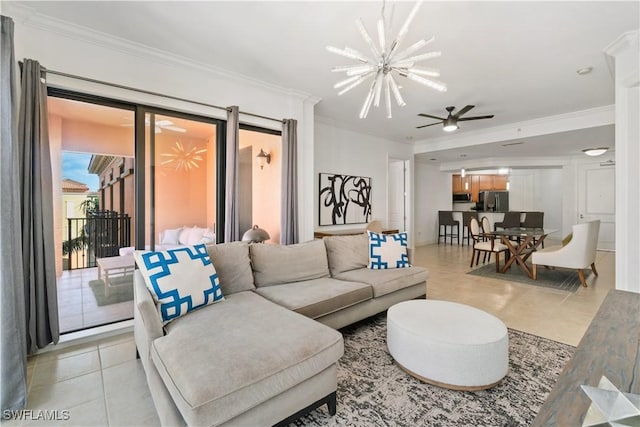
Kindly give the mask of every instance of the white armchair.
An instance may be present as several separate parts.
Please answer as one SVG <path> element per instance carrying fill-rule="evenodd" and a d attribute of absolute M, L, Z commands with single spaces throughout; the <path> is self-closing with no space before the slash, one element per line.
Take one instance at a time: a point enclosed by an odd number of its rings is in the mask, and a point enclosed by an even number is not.
<path fill-rule="evenodd" d="M 595 261 L 600 222 L 600 220 L 573 225 L 573 236 L 569 242 L 564 246 L 560 248 L 549 248 L 544 250 L 533 252 L 532 256 L 533 272 L 533 279 L 537 279 L 537 265 L 541 265 L 568 268 L 577 270 L 582 287 L 587 287 L 583 270 L 590 267 L 595 275 L 598 275 L 595 265 Z"/>

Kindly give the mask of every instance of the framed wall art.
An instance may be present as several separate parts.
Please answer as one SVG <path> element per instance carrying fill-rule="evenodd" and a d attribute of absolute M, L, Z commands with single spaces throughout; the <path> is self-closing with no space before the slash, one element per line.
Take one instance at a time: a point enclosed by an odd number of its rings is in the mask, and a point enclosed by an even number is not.
<path fill-rule="evenodd" d="M 371 219 L 371 178 L 358 176 L 338 174 L 319 173 L 319 225 L 334 225 L 368 223 Z"/>

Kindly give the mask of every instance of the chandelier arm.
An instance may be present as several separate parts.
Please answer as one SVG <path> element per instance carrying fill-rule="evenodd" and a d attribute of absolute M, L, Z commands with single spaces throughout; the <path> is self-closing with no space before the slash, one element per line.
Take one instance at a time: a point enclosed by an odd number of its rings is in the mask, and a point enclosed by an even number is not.
<path fill-rule="evenodd" d="M 427 69 L 418 68 L 414 67 L 408 67 L 410 68 L 402 69 L 402 71 L 414 73 L 415 74 L 428 76 L 433 77 L 438 77 L 440 76 L 440 72 L 438 70 L 429 68 Z"/>
<path fill-rule="evenodd" d="M 327 46 L 326 48 L 329 52 L 337 54 L 345 57 L 350 59 L 354 59 L 359 61 L 363 63 L 368 63 L 369 61 L 363 54 L 356 50 L 351 48 L 345 47 L 345 49 L 341 49 L 331 46 Z"/>
<path fill-rule="evenodd" d="M 428 79 L 418 75 L 408 72 L 410 73 L 401 73 L 399 74 L 410 79 L 414 81 L 441 92 L 445 92 L 447 89 L 446 85 L 442 82 L 436 80 Z"/>
<path fill-rule="evenodd" d="M 397 102 L 398 106 L 405 106 L 406 104 L 403 99 L 400 92 L 397 84 L 395 80 L 391 74 L 387 74 L 389 77 L 391 89 Z"/>
<path fill-rule="evenodd" d="M 347 69 L 346 75 L 349 76 L 353 76 L 362 75 L 378 69 L 372 65 L 365 65 L 363 66 L 355 66 L 348 70 Z"/>
<path fill-rule="evenodd" d="M 356 19 L 356 25 L 362 36 L 365 41 L 368 45 L 375 58 L 377 58 L 381 55 L 376 46 L 373 40 L 366 29 L 361 19 Z"/>
<path fill-rule="evenodd" d="M 378 71 L 375 82 L 375 89 L 374 106 L 379 108 L 381 95 L 382 86 L 382 82 L 384 74 L 380 71 Z"/>
<path fill-rule="evenodd" d="M 412 45 L 403 51 L 398 53 L 392 57 L 389 58 L 390 62 L 392 60 L 396 61 L 401 60 L 407 57 L 414 52 L 415 52 L 425 46 L 434 41 L 435 37 L 431 37 L 429 40 L 422 39 Z"/>
<path fill-rule="evenodd" d="M 377 25 L 378 35 L 378 39 L 380 47 L 381 52 L 384 54 L 386 51 L 386 41 L 385 32 L 384 15 L 384 11 L 382 17 L 378 20 Z"/>
<path fill-rule="evenodd" d="M 373 71 L 369 73 L 361 76 L 356 80 L 348 86 L 338 93 L 339 96 L 345 93 L 359 85 L 369 76 L 375 72 Z"/>
<path fill-rule="evenodd" d="M 423 0 L 419 0 L 414 6 L 402 27 L 396 38 L 391 45 L 391 49 L 387 57 L 392 57 L 395 51 L 402 41 L 406 35 L 408 31 L 409 26 L 411 23 L 421 5 L 422 1 Z"/>
<path fill-rule="evenodd" d="M 418 55 L 404 59 L 402 62 L 417 62 L 425 60 L 434 58 L 439 57 L 442 55 L 441 51 L 433 51 L 435 52 L 430 52 Z"/>
<path fill-rule="evenodd" d="M 337 89 L 341 87 L 345 86 L 359 79 L 362 76 L 353 76 L 339 82 L 334 85 L 334 88 Z"/>
<path fill-rule="evenodd" d="M 386 74 L 388 75 L 385 75 L 385 97 L 387 114 L 387 118 L 392 118 L 391 101 L 390 78 L 390 74 Z"/>
<path fill-rule="evenodd" d="M 371 84 L 369 90 L 362 108 L 360 114 L 360 118 L 362 119 L 366 118 L 370 109 L 371 105 L 373 101 L 375 88 L 377 80 L 378 79 L 374 79 Z"/>

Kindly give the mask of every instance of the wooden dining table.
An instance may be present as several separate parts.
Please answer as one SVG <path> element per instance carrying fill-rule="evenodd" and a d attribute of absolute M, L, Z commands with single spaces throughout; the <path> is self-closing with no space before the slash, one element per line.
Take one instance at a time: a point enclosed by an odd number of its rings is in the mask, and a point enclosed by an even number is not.
<path fill-rule="evenodd" d="M 546 237 L 557 230 L 553 229 L 533 228 L 526 228 L 518 227 L 516 228 L 508 228 L 486 233 L 483 235 L 492 239 L 499 238 L 504 245 L 508 248 L 510 256 L 500 270 L 501 273 L 505 273 L 511 266 L 515 261 L 529 278 L 533 278 L 533 274 L 532 270 L 526 263 L 531 254 L 538 249 Z"/>

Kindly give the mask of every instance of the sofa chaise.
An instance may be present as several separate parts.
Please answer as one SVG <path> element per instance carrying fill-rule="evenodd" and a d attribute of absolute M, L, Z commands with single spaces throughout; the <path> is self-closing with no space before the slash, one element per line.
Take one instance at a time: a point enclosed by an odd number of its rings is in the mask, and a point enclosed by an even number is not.
<path fill-rule="evenodd" d="M 336 412 L 337 362 L 343 353 L 343 337 L 336 329 L 381 312 L 397 302 L 425 296 L 428 272 L 422 267 L 369 270 L 369 241 L 367 235 L 337 236 L 288 246 L 236 242 L 209 246 L 207 250 L 219 278 L 224 300 L 193 311 L 164 325 L 139 269 L 135 274 L 134 328 L 136 345 L 162 425 L 262 425 L 287 424 L 305 413 L 326 403 L 331 414 Z"/>

